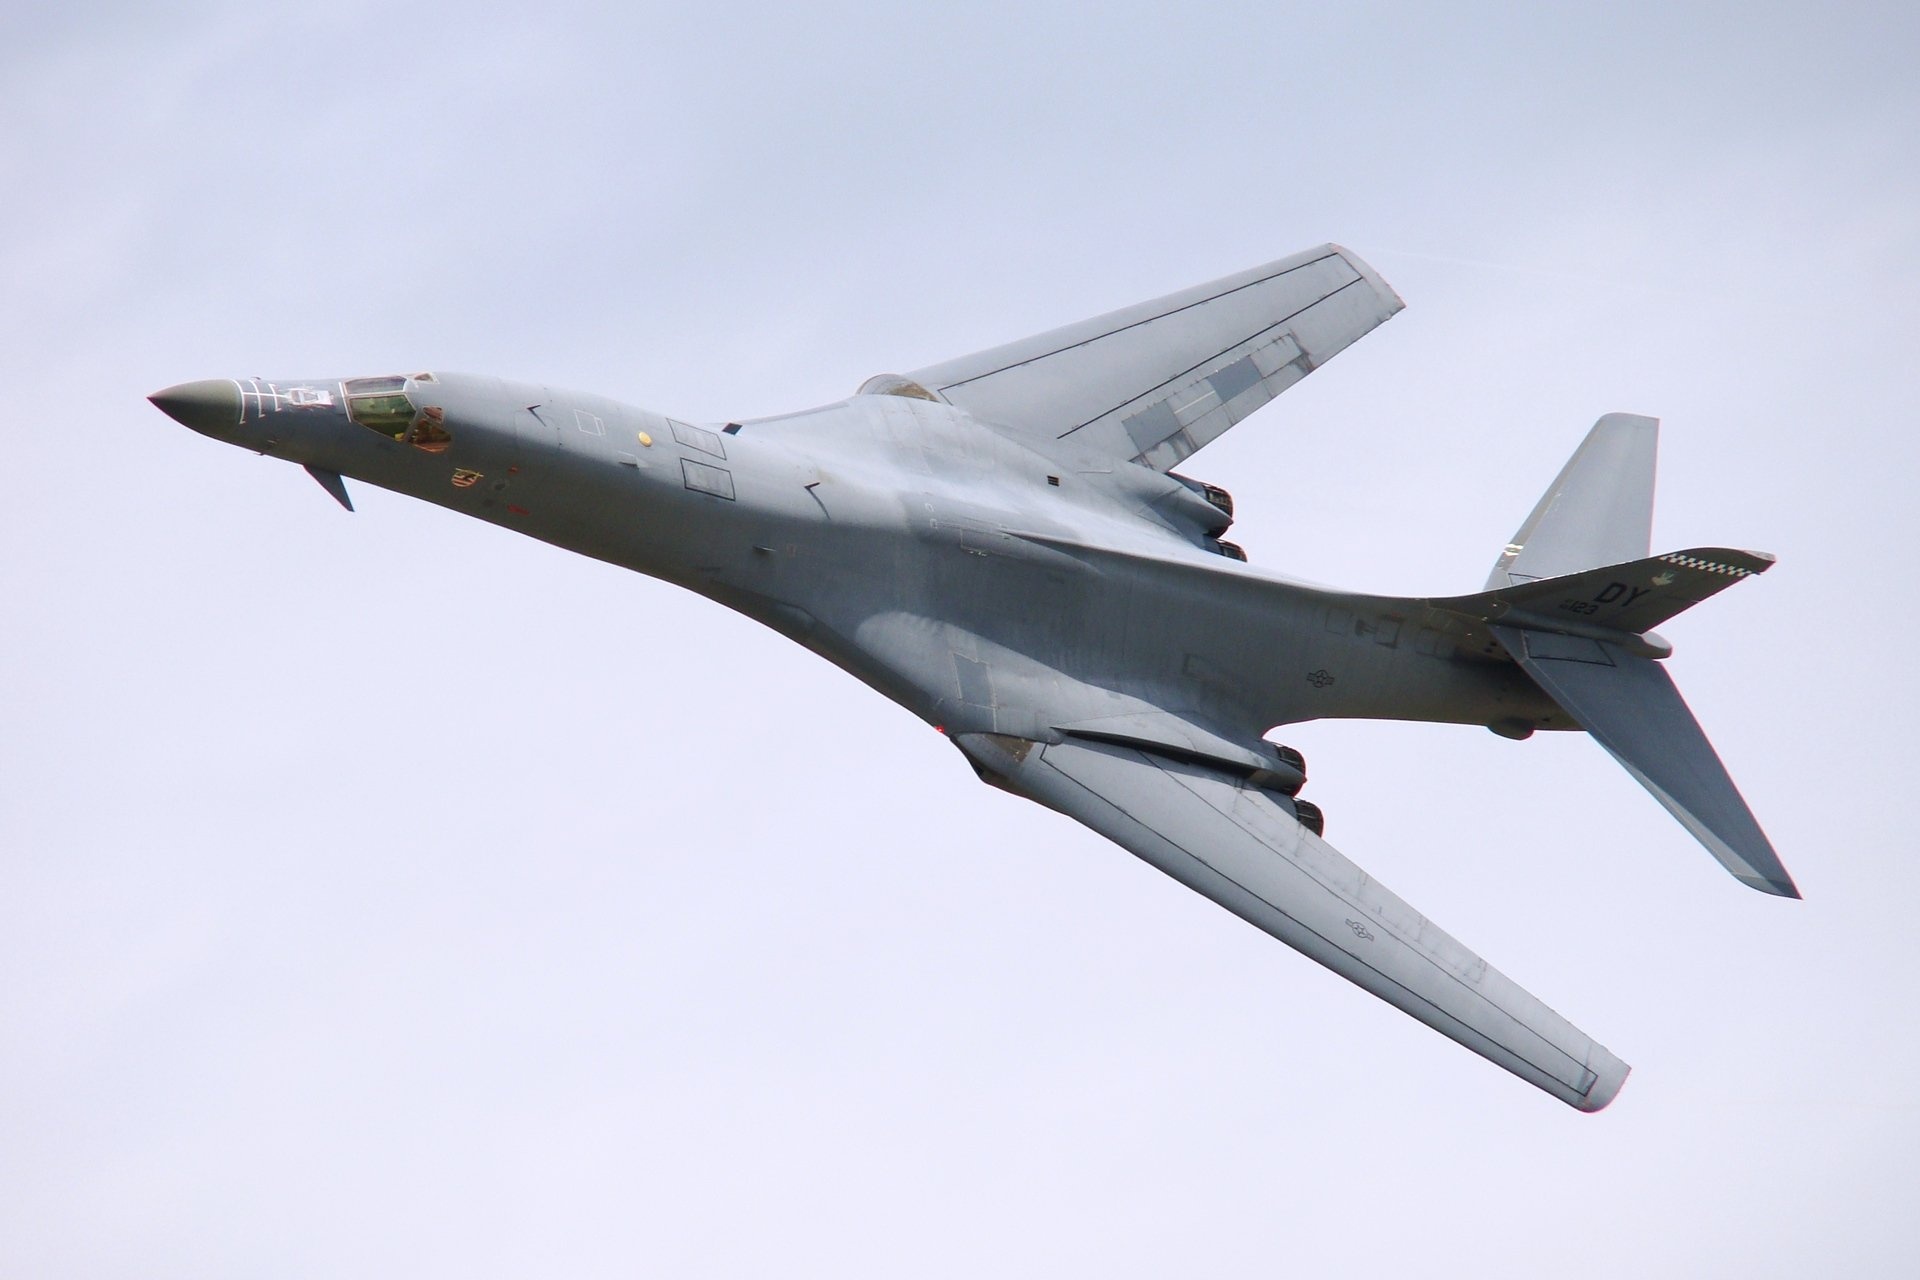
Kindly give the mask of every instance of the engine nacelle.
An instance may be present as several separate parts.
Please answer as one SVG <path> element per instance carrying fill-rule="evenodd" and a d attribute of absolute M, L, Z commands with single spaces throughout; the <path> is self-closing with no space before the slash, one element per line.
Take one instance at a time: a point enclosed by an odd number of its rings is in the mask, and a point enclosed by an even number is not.
<path fill-rule="evenodd" d="M 1234 502 L 1230 493 L 1222 487 L 1170 472 L 1169 477 L 1175 480 L 1200 502 L 1183 501 L 1184 513 L 1196 523 L 1208 539 L 1216 540 L 1232 525 L 1234 516 Z"/>
<path fill-rule="evenodd" d="M 1278 792 L 1291 798 L 1302 788 L 1306 780 L 1306 761 L 1299 751 L 1281 744 L 1266 743 L 1273 756 L 1273 763 L 1249 775 L 1249 781 L 1262 788 Z"/>
<path fill-rule="evenodd" d="M 1317 836 L 1324 836 L 1324 815 L 1318 806 L 1308 801 L 1294 799 L 1292 802 L 1296 818 L 1300 824 Z"/>
<path fill-rule="evenodd" d="M 1223 488 L 1212 484 L 1203 482 L 1201 486 L 1202 496 L 1219 511 L 1230 525 L 1234 517 L 1234 502 L 1230 493 Z"/>

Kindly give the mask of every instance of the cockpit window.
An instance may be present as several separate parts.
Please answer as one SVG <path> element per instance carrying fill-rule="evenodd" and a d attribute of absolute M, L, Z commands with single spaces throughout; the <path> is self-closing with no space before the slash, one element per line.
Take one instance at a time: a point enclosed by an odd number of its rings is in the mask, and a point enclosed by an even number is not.
<path fill-rule="evenodd" d="M 437 406 L 418 408 L 406 392 L 407 378 L 395 375 L 346 380 L 343 385 L 350 419 L 387 437 L 431 453 L 445 452 L 453 438 L 445 425 L 443 409 Z"/>
<path fill-rule="evenodd" d="M 349 414 L 353 421 L 396 439 L 401 438 L 413 418 L 414 408 L 408 397 L 402 394 L 371 396 L 349 396 Z"/>

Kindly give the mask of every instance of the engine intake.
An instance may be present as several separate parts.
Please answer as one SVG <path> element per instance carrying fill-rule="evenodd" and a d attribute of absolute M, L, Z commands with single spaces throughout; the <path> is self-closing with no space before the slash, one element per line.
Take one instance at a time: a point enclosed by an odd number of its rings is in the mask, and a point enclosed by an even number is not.
<path fill-rule="evenodd" d="M 1230 493 L 1219 486 L 1202 482 L 1202 493 L 1206 500 L 1220 511 L 1230 524 L 1234 517 L 1234 501 Z"/>
<path fill-rule="evenodd" d="M 1195 480 L 1177 473 L 1168 472 L 1169 477 L 1179 483 L 1189 493 L 1204 502 L 1205 506 L 1195 501 L 1188 506 L 1192 518 L 1208 539 L 1218 539 L 1233 523 L 1235 506 L 1231 493 L 1219 486 Z"/>
<path fill-rule="evenodd" d="M 1306 781 L 1306 762 L 1301 752 L 1282 744 L 1266 743 L 1273 756 L 1273 764 L 1249 775 L 1249 781 L 1265 789 L 1276 791 L 1291 798 L 1297 794 Z"/>

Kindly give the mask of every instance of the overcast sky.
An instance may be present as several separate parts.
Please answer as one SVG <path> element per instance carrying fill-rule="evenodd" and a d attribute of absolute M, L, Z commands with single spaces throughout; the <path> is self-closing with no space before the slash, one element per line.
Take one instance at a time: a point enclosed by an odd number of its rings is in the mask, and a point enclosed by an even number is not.
<path fill-rule="evenodd" d="M 0 539 L 0 1273 L 24 1277 L 1424 1274 L 1739 1277 L 1909 1274 L 1920 1185 L 1914 918 L 1915 346 L 1920 337 L 1920 18 L 1897 4 L 1627 4 L 1571 19 L 1540 6 L 1200 4 L 441 6 L 348 3 L 17 6 L 0 20 L 0 347 L 9 476 Z M 581 388 L 692 419 L 762 415 L 842 398 L 870 374 L 925 365 L 1335 239 L 1379 268 L 1409 309 L 1182 468 L 1233 490 L 1254 561 L 1356 590 L 1469 592 L 1591 422 L 1617 409 L 1664 419 L 1656 549 L 1723 544 L 1778 553 L 1778 568 L 1670 624 L 1674 673 L 1807 897 L 1790 903 L 1744 889 L 1585 737 L 1377 723 L 1290 728 L 1341 850 L 1635 1067 L 1611 1109 L 1583 1117 L 1341 981 L 1070 822 L 988 788 L 924 725 L 774 634 L 678 590 L 362 485 L 349 517 L 297 468 L 213 443 L 168 421 L 142 397 L 186 379 L 463 369 Z"/>

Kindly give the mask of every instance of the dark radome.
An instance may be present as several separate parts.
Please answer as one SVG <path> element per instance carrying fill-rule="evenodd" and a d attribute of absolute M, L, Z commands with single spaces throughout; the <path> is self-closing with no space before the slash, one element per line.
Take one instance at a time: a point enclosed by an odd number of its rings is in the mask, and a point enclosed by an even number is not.
<path fill-rule="evenodd" d="M 240 422 L 241 403 L 238 387 L 231 379 L 209 379 L 184 383 L 166 388 L 149 396 L 150 402 L 180 424 L 201 432 L 222 431 L 236 427 Z"/>

